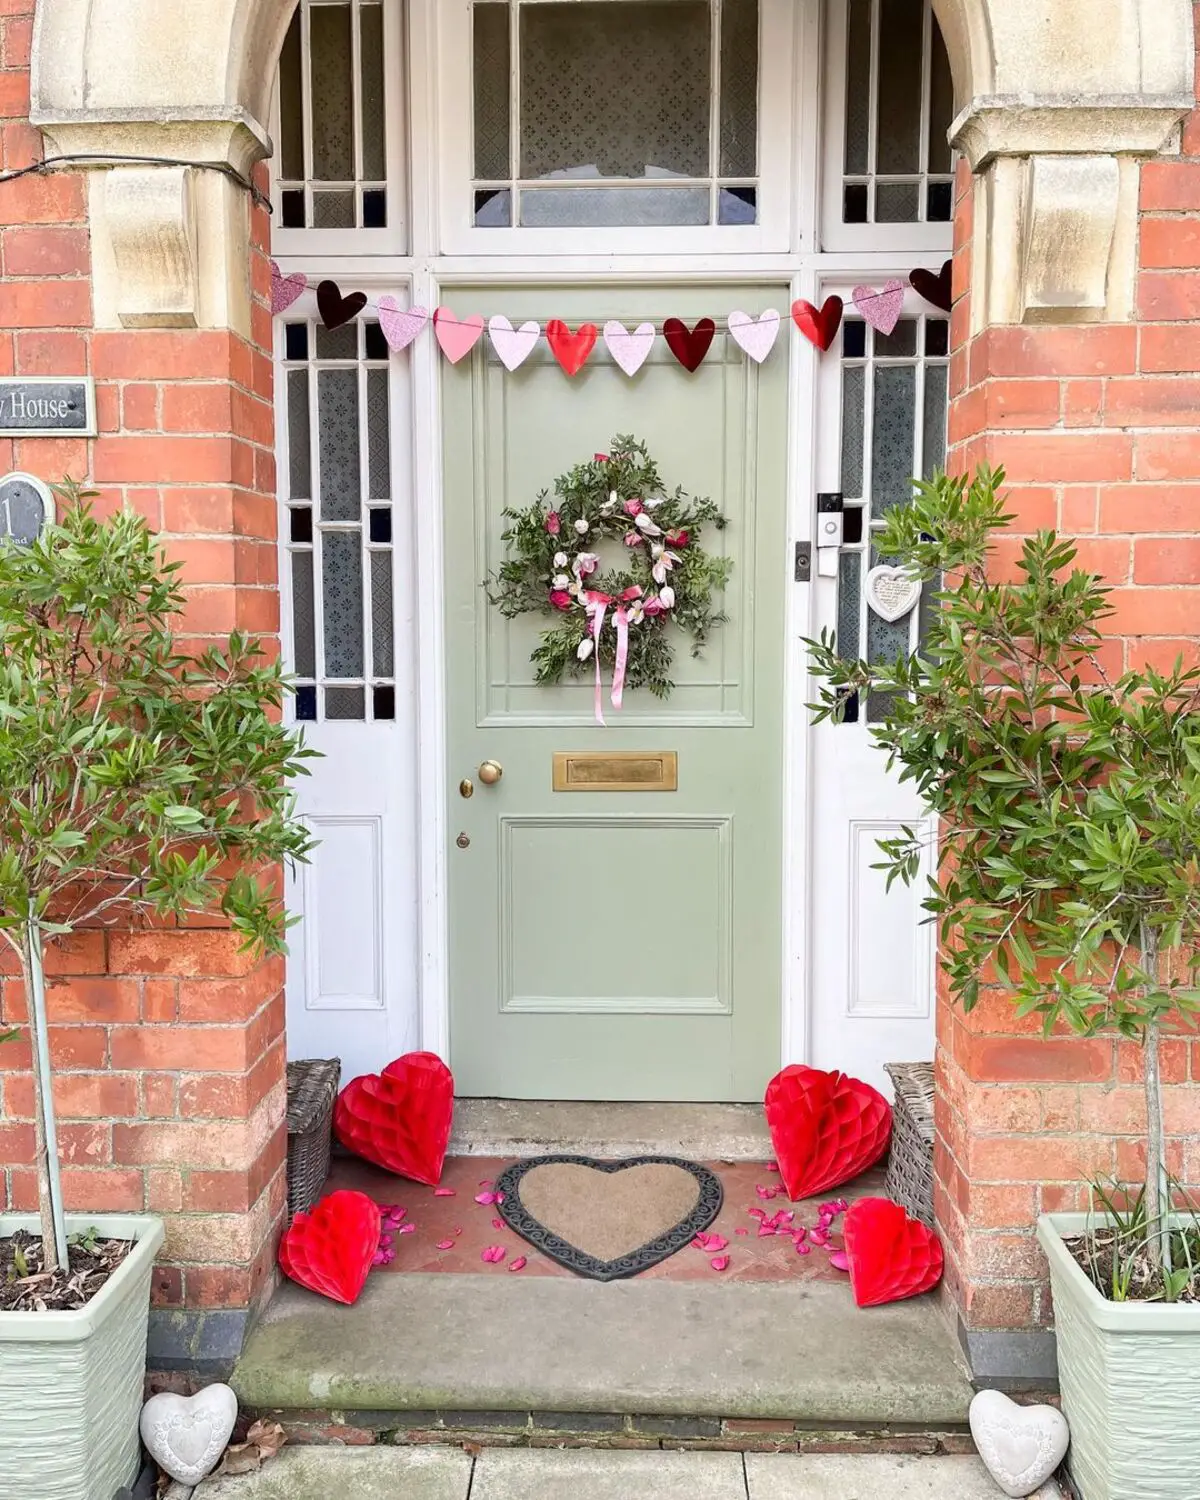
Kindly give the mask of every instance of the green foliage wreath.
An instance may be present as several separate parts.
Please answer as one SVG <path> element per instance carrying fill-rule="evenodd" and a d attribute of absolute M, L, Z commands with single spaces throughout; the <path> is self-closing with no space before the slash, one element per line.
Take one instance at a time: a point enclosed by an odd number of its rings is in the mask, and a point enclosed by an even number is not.
<path fill-rule="evenodd" d="M 528 509 L 506 509 L 503 539 L 511 554 L 486 584 L 489 600 L 509 619 L 531 612 L 556 617 L 531 656 L 539 683 L 553 683 L 594 671 L 594 624 L 599 600 L 605 601 L 605 615 L 598 645 L 601 667 L 613 670 L 617 647 L 615 613 L 623 608 L 628 624 L 627 687 L 645 687 L 663 699 L 672 691 L 672 621 L 691 636 L 691 655 L 699 657 L 711 629 L 727 618 L 713 603 L 732 572 L 732 560 L 710 555 L 698 545 L 702 527 L 709 524 L 722 531 L 728 523 L 711 498 L 693 499 L 679 488 L 666 495 L 657 467 L 643 442 L 627 435 L 614 437 L 609 454 L 598 454 L 555 480 L 553 503 L 545 490 Z M 608 556 L 620 549 L 618 561 L 609 566 Z"/>

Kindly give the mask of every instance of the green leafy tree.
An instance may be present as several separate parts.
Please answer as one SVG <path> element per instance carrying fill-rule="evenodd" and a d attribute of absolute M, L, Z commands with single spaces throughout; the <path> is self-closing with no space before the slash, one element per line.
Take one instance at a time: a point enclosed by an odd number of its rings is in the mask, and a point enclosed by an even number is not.
<path fill-rule="evenodd" d="M 166 562 L 145 521 L 129 511 L 102 522 L 90 510 L 91 494 L 68 482 L 59 492 L 66 505 L 62 519 L 31 546 L 0 545 L 0 935 L 15 955 L 28 1000 L 34 1060 L 37 1178 L 45 1270 L 66 1264 L 66 1240 L 58 1170 L 45 997 L 45 946 L 85 926 L 221 912 L 249 948 L 281 952 L 287 923 L 274 877 L 279 861 L 306 859 L 311 839 L 295 815 L 291 784 L 311 752 L 279 722 L 286 682 L 279 665 L 242 633 L 198 656 L 180 652 L 174 636 L 183 602 L 175 565 Z"/>
<path fill-rule="evenodd" d="M 812 670 L 821 684 L 816 720 L 838 720 L 851 694 L 885 693 L 888 709 L 873 738 L 939 819 L 937 874 L 922 905 L 940 927 L 942 964 L 954 996 L 970 1011 L 986 975 L 1003 982 L 1020 1016 L 1038 1014 L 1047 1034 L 1063 1025 L 1083 1037 L 1106 1032 L 1141 1043 L 1148 1120 L 1144 1219 L 1151 1258 L 1160 1265 L 1170 1246 L 1159 1043 L 1164 1028 L 1189 1022 L 1197 1009 L 1196 968 L 1200 945 L 1200 669 L 1108 673 L 1100 648 L 1109 594 L 1097 577 L 1075 567 L 1076 548 L 1049 530 L 1024 540 L 1014 582 L 997 581 L 989 564 L 996 532 L 1010 523 L 1000 491 L 1004 472 L 983 469 L 972 479 L 937 478 L 917 485 L 911 505 L 893 508 L 874 541 L 878 553 L 941 588 L 919 651 L 888 665 L 840 658 L 831 635 L 809 644 Z M 922 836 L 907 827 L 900 837 L 880 842 L 889 882 L 920 877 Z"/>

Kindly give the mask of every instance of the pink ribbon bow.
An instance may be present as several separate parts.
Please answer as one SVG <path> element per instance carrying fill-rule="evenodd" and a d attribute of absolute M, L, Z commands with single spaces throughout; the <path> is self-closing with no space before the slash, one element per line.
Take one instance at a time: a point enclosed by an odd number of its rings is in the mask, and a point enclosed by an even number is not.
<path fill-rule="evenodd" d="M 628 638 L 629 616 L 625 605 L 642 596 L 641 587 L 633 586 L 615 597 L 597 590 L 588 591 L 585 596 L 585 607 L 590 618 L 595 666 L 595 683 L 594 700 L 596 723 L 605 726 L 602 701 L 603 693 L 600 657 L 600 637 L 609 606 L 618 605 L 612 619 L 618 636 L 610 701 L 615 709 L 621 709 L 628 656 Z"/>

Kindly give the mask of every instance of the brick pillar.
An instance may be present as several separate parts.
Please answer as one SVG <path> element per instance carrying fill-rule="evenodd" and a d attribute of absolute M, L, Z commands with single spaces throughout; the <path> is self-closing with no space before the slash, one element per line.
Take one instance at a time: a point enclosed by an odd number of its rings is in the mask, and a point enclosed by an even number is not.
<path fill-rule="evenodd" d="M 285 1096 L 283 966 L 278 960 L 249 961 L 220 923 L 195 922 L 184 930 L 88 931 L 53 954 L 49 1012 L 68 1208 L 86 1211 L 152 1211 L 166 1217 L 167 1243 L 155 1278 L 150 1363 L 220 1366 L 236 1355 L 248 1318 L 271 1285 L 275 1240 L 285 1204 Z M 68 475 L 97 487 L 101 512 L 129 504 L 149 519 L 183 569 L 189 594 L 183 631 L 198 644 L 237 628 L 263 634 L 277 650 L 278 601 L 267 217 L 256 209 L 248 216 L 253 244 L 251 338 L 226 330 L 121 331 L 93 328 L 87 180 L 60 171 L 0 186 L 0 374 L 92 374 L 97 381 L 98 439 L 0 441 L 0 471 L 21 468 L 52 482 Z M 28 1041 L 0 1046 L 0 1209 L 34 1207 L 32 1100 Z M 34 0 L 0 0 L 0 135 L 5 169 L 39 159 L 43 138 L 27 124 L 29 44 Z M 27 1015 L 19 982 L 6 976 L 0 991 L 0 1017 L 23 1026 Z"/>
<path fill-rule="evenodd" d="M 1182 157 L 1149 161 L 1141 170 L 1136 320 L 1122 325 L 991 327 L 971 337 L 969 271 L 975 189 L 967 172 L 960 178 L 951 382 L 951 465 L 962 471 L 987 461 L 1007 468 L 1010 508 L 1018 518 L 997 559 L 1006 570 L 1024 533 L 1050 526 L 1078 541 L 1080 564 L 1105 576 L 1115 610 L 1103 656 L 1110 671 L 1196 658 L 1200 626 L 1200 228 L 1200 126 L 1194 116 L 1184 133 Z M 1043 1258 L 1032 1233 L 1039 1212 L 1086 1207 L 1085 1178 L 1110 1175 L 1129 1181 L 1142 1174 L 1145 1115 L 1137 1047 L 1107 1038 L 1082 1040 L 1066 1034 L 1044 1041 L 1036 1017 L 1019 1022 L 1001 990 L 989 989 L 969 1017 L 952 1007 L 943 982 L 939 996 L 936 1172 L 938 1217 L 947 1252 L 946 1290 L 977 1375 L 1044 1385 L 1053 1375 L 1052 1309 Z M 1193 1187 L 1200 1183 L 1200 1043 L 1181 1039 L 1163 1043 L 1170 1169 Z"/>

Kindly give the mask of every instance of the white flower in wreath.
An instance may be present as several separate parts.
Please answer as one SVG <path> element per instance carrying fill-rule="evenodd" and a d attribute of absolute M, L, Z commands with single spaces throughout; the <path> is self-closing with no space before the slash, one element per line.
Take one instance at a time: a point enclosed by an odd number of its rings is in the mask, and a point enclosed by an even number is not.
<path fill-rule="evenodd" d="M 577 578 L 581 579 L 589 576 L 596 571 L 599 564 L 599 555 L 590 553 L 579 553 L 572 564 L 572 570 Z"/>
<path fill-rule="evenodd" d="M 665 497 L 661 496 L 647 498 L 644 502 L 647 508 L 654 509 L 661 505 Z"/>
<path fill-rule="evenodd" d="M 561 551 L 554 554 L 553 563 L 556 568 L 561 569 L 567 567 L 569 559 L 566 553 Z"/>
<path fill-rule="evenodd" d="M 580 517 L 574 523 L 574 530 L 581 536 L 587 534 L 590 528 L 590 524 L 587 519 Z"/>
<path fill-rule="evenodd" d="M 661 547 L 655 546 L 654 551 L 655 560 L 652 569 L 652 575 L 656 583 L 663 585 L 666 581 L 668 574 L 681 560 L 677 555 Z"/>
<path fill-rule="evenodd" d="M 675 604 L 675 591 L 669 586 L 661 588 L 658 596 L 663 608 L 669 610 L 673 608 Z"/>
<path fill-rule="evenodd" d="M 552 587 L 557 590 L 565 590 L 569 589 L 572 580 L 568 574 L 564 573 L 559 573 L 554 576 L 552 580 Z"/>
<path fill-rule="evenodd" d="M 594 646 L 593 641 L 590 636 L 584 638 L 577 647 L 576 654 L 578 661 L 585 662 L 590 658 L 593 652 Z"/>
<path fill-rule="evenodd" d="M 627 606 L 627 612 L 628 622 L 633 625 L 640 625 L 643 621 L 645 617 L 644 603 L 641 599 L 637 599 Z"/>
<path fill-rule="evenodd" d="M 662 531 L 646 513 L 642 512 L 635 517 L 635 526 L 646 535 L 653 537 L 662 535 Z"/>

